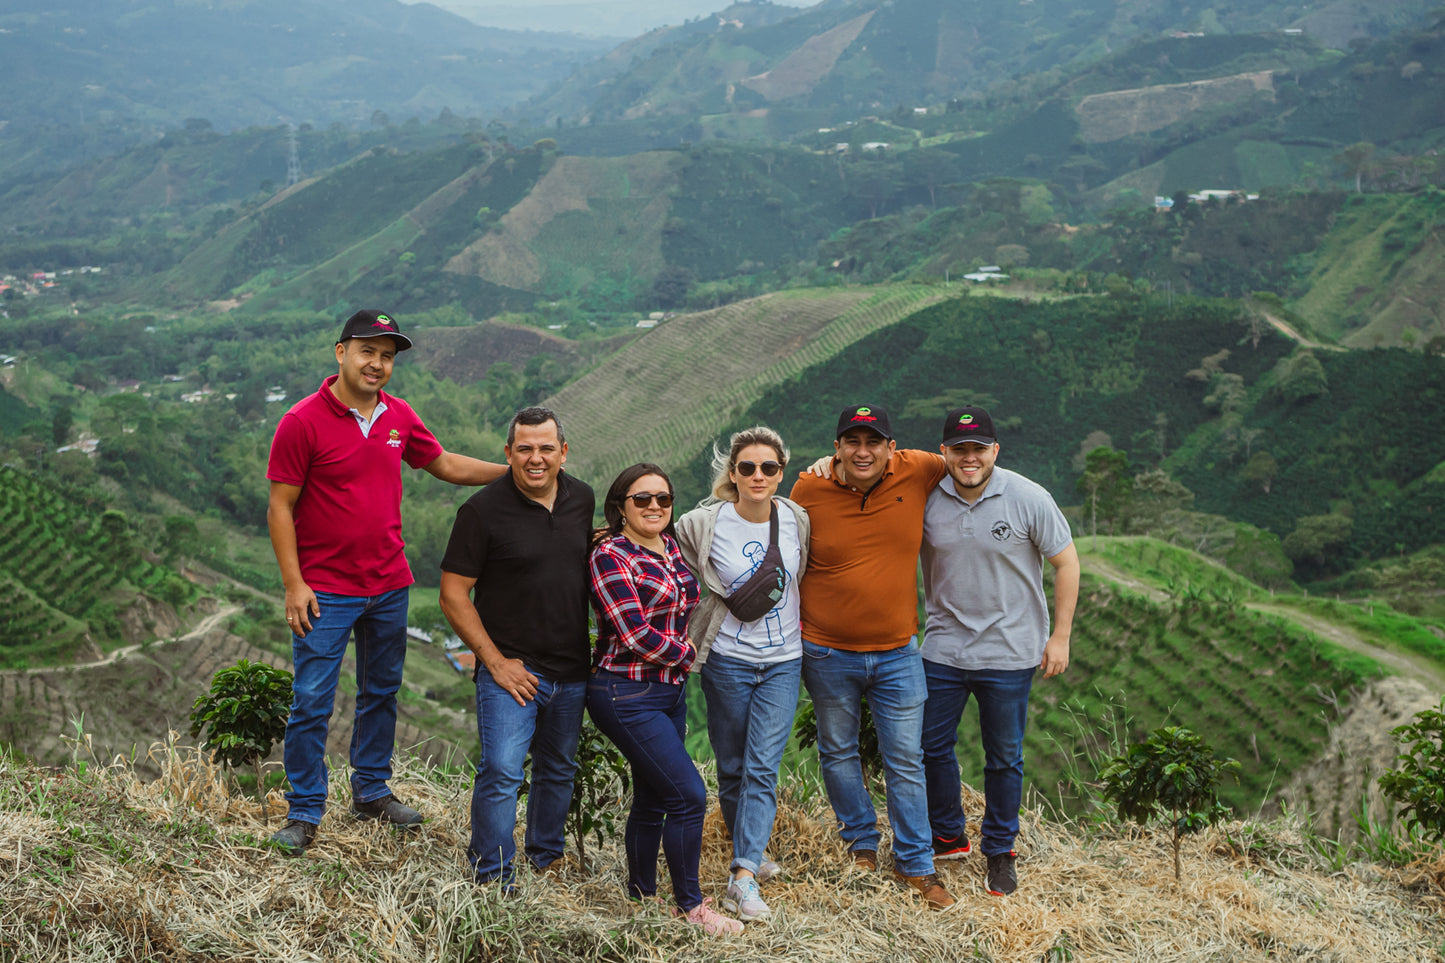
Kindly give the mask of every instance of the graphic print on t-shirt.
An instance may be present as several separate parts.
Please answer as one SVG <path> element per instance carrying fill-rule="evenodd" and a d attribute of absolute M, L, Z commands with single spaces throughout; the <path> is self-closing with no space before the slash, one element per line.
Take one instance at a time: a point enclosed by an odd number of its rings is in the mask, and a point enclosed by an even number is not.
<path fill-rule="evenodd" d="M 767 639 L 765 644 L 751 643 L 758 648 L 772 648 L 783 644 L 785 639 L 782 627 L 782 614 L 793 580 L 792 575 L 783 568 L 783 590 L 776 605 L 759 621 L 766 627 Z M 769 546 L 755 539 L 746 543 L 742 548 L 743 555 L 748 559 L 749 567 L 746 572 L 734 579 L 728 587 L 730 594 L 748 582 L 762 564 Z"/>

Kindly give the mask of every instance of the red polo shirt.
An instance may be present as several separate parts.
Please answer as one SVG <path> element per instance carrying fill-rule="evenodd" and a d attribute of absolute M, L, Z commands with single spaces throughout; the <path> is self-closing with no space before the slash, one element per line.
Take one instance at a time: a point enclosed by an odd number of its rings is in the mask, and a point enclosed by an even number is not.
<path fill-rule="evenodd" d="M 415 469 L 423 467 L 444 453 L 440 444 L 406 403 L 381 391 L 378 399 L 387 406 L 364 436 L 354 414 L 330 390 L 336 374 L 325 380 L 319 391 L 297 403 L 280 421 L 271 446 L 267 479 L 303 489 L 294 509 L 298 555 L 303 578 L 312 590 L 355 596 L 373 596 L 412 584 L 401 535 L 401 462 Z"/>

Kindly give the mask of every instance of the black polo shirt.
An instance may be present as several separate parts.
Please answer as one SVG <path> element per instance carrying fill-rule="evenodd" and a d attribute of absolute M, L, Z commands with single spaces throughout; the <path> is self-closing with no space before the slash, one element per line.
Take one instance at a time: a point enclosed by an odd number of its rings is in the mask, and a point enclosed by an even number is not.
<path fill-rule="evenodd" d="M 558 477 L 557 493 L 552 511 L 519 492 L 510 472 L 473 495 L 459 507 L 441 570 L 477 580 L 473 594 L 475 608 L 492 641 L 505 657 L 520 659 L 532 673 L 556 682 L 586 681 L 590 671 L 588 545 L 596 499 L 591 487 L 563 472 Z"/>

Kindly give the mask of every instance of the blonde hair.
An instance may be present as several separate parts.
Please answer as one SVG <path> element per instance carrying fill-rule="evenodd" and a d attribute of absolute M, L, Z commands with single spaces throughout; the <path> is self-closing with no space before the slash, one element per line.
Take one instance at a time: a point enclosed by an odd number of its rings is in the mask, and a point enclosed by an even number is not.
<path fill-rule="evenodd" d="M 768 426 L 759 425 L 734 433 L 731 437 L 728 450 L 723 450 L 714 445 L 712 463 L 714 478 L 712 488 L 712 496 L 719 501 L 737 502 L 739 498 L 737 486 L 729 476 L 742 449 L 754 445 L 764 445 L 772 448 L 776 453 L 781 464 L 786 468 L 790 454 L 780 435 Z"/>

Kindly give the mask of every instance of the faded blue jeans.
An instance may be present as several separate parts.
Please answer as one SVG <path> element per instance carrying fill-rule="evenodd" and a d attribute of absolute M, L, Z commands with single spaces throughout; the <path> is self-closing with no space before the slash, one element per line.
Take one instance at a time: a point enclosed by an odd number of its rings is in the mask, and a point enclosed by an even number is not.
<path fill-rule="evenodd" d="M 510 882 L 516 849 L 514 837 L 518 796 L 529 750 L 532 760 L 524 845 L 527 858 L 540 869 L 563 856 L 566 819 L 572 796 L 577 753 L 586 695 L 586 682 L 558 683 L 539 676 L 536 695 L 523 707 L 480 666 L 475 690 L 480 751 L 471 801 L 471 839 L 467 853 L 476 881 L 483 882 L 501 877 Z"/>
<path fill-rule="evenodd" d="M 966 670 L 924 660 L 929 695 L 924 716 L 923 743 L 932 834 L 952 841 L 964 832 L 965 821 L 960 792 L 960 771 L 955 751 L 961 717 L 970 695 L 977 701 L 985 766 L 984 773 L 985 810 L 981 823 L 981 849 L 985 856 L 1011 852 L 1018 831 L 1023 782 L 1023 739 L 1034 668 L 1018 670 Z"/>
<path fill-rule="evenodd" d="M 706 700 L 709 740 L 717 762 L 719 803 L 724 821 L 733 838 L 733 858 L 729 867 L 757 873 L 770 838 L 777 809 L 776 787 L 798 700 L 801 669 L 801 659 L 763 664 L 712 653 L 701 668 L 701 684 Z"/>
<path fill-rule="evenodd" d="M 350 750 L 352 795 L 358 804 L 389 796 L 397 712 L 396 694 L 401 685 L 406 648 L 408 589 L 402 588 L 370 598 L 316 592 L 320 615 L 311 618 L 312 630 L 303 637 L 293 634 L 293 698 L 284 744 L 284 763 L 291 789 L 286 795 L 291 819 L 319 825 L 326 808 L 328 777 L 325 755 L 328 727 L 341 665 L 350 636 L 355 636 L 357 697 Z"/>
<path fill-rule="evenodd" d="M 878 735 L 887 788 L 887 807 L 894 837 L 893 854 L 896 869 L 908 876 L 926 875 L 934 872 L 921 744 L 926 688 L 920 651 L 914 643 L 881 652 L 854 652 L 817 645 L 805 639 L 802 675 L 815 707 L 820 765 L 829 800 L 840 823 L 840 834 L 850 850 L 878 850 L 880 838 L 875 807 L 864 783 L 858 747 L 862 700 L 866 697 Z"/>

